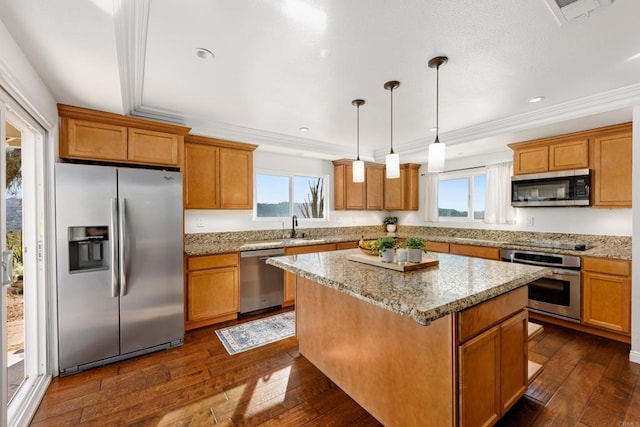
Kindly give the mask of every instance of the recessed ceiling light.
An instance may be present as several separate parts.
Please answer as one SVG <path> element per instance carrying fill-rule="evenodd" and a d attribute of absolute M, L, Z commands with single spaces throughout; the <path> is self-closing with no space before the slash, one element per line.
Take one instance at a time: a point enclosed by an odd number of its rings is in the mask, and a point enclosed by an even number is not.
<path fill-rule="evenodd" d="M 534 97 L 528 100 L 529 103 L 536 103 L 541 101 L 545 99 L 545 97 L 543 96 L 536 96 L 538 97 Z"/>
<path fill-rule="evenodd" d="M 214 58 L 214 54 L 209 50 L 204 48 L 196 48 L 196 55 L 201 59 L 207 60 L 211 60 Z"/>
<path fill-rule="evenodd" d="M 299 130 L 301 132 L 308 132 L 309 130 L 309 128 L 307 127 L 300 127 Z"/>

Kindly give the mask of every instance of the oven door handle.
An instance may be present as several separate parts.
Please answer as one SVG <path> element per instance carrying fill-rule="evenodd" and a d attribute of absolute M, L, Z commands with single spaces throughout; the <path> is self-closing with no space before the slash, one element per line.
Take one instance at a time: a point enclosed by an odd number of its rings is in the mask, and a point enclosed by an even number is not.
<path fill-rule="evenodd" d="M 509 260 L 507 260 L 507 262 L 531 265 L 543 267 L 547 267 L 553 269 L 558 269 L 559 267 L 555 264 L 553 264 L 541 262 L 530 261 L 521 259 L 516 259 L 512 258 Z M 570 270 L 569 268 L 565 268 L 561 270 L 564 272 L 568 272 L 575 273 L 579 274 L 578 270 Z"/>

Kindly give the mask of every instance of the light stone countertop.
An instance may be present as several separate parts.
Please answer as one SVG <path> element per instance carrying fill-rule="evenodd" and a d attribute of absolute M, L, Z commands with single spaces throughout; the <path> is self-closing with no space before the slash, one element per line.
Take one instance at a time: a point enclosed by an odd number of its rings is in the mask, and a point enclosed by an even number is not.
<path fill-rule="evenodd" d="M 544 275 L 546 268 L 447 254 L 429 253 L 429 257 L 439 258 L 440 265 L 410 272 L 399 272 L 348 260 L 347 254 L 362 253 L 357 249 L 268 258 L 267 263 L 291 272 L 318 283 L 412 319 L 423 325 L 446 315 L 457 312 L 522 286 Z"/>
<path fill-rule="evenodd" d="M 467 238 L 411 233 L 399 233 L 389 234 L 381 232 L 377 234 L 369 233 L 364 234 L 365 240 L 371 240 L 388 235 L 401 238 L 418 236 L 430 241 L 465 244 L 480 246 L 496 247 L 508 249 L 517 249 L 551 253 L 568 254 L 578 256 L 588 256 L 626 260 L 631 260 L 631 248 L 630 239 L 615 237 L 602 238 L 587 250 L 581 251 L 552 248 L 543 248 L 513 243 L 507 240 L 496 240 L 484 238 Z M 363 234 L 340 234 L 292 240 L 287 241 L 279 239 L 255 240 L 250 239 L 244 240 L 218 240 L 212 237 L 185 242 L 185 254 L 190 256 L 204 255 L 262 249 L 279 248 L 327 243 L 334 243 L 354 241 L 358 241 Z"/>

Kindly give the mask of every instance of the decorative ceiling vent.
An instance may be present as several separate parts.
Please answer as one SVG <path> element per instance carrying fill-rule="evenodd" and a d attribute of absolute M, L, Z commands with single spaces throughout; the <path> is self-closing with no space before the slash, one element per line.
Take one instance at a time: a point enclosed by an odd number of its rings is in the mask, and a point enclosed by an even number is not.
<path fill-rule="evenodd" d="M 571 21 L 584 16 L 587 16 L 591 13 L 603 7 L 611 4 L 613 0 L 544 0 L 560 25 L 564 24 Z"/>

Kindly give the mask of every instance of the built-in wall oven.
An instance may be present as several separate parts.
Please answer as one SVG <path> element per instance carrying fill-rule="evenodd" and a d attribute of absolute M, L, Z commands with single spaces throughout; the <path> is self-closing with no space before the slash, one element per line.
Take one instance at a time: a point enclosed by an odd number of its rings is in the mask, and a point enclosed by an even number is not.
<path fill-rule="evenodd" d="M 503 261 L 549 267 L 549 274 L 528 284 L 528 308 L 533 311 L 575 322 L 580 322 L 581 292 L 580 257 L 576 256 L 511 249 L 501 249 L 501 256 Z"/>

